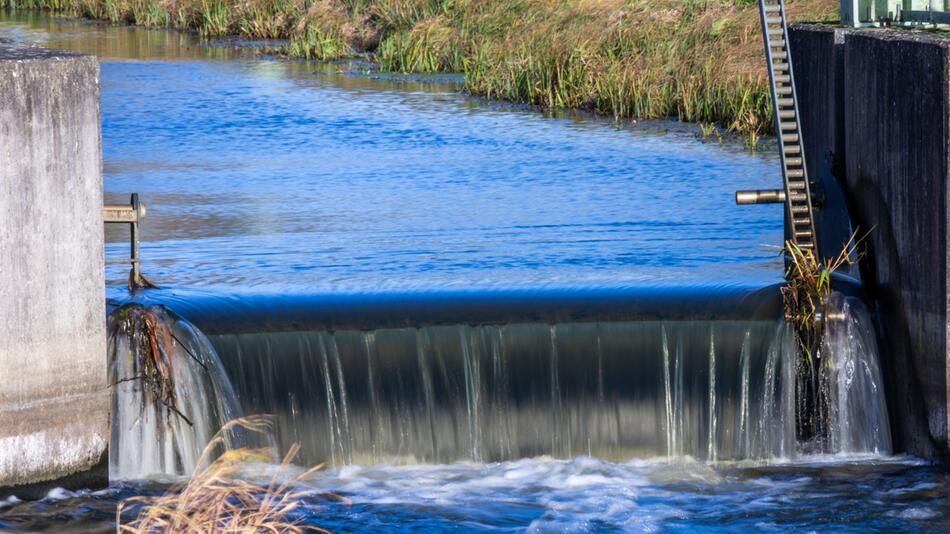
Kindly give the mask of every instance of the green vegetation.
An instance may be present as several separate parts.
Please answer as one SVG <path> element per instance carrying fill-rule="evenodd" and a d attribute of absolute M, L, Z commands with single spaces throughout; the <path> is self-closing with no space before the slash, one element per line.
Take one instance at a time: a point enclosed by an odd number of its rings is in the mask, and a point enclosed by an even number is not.
<path fill-rule="evenodd" d="M 281 54 L 327 61 L 371 51 L 385 70 L 404 72 L 460 71 L 465 73 L 465 88 L 473 94 L 555 108 L 585 109 L 620 118 L 646 119 L 675 116 L 687 121 L 711 124 L 754 137 L 771 131 L 771 110 L 756 3 L 750 0 L 469 0 L 0 0 L 0 7 L 41 8 L 72 17 L 83 17 L 150 26 L 170 26 L 194 31 L 205 37 L 235 35 L 252 39 L 288 38 Z M 837 18 L 837 0 L 787 0 L 790 20 L 825 20 Z"/>
<path fill-rule="evenodd" d="M 836 257 L 821 260 L 811 248 L 803 248 L 788 240 L 783 250 L 788 267 L 785 274 L 787 283 L 782 290 L 786 321 L 793 327 L 798 342 L 799 356 L 796 366 L 796 394 L 798 410 L 796 431 L 799 441 L 807 441 L 817 437 L 823 440 L 827 416 L 826 389 L 822 387 L 823 376 L 827 376 L 828 369 L 822 369 L 821 351 L 825 330 L 823 315 L 832 291 L 832 274 L 860 260 L 859 247 L 867 235 L 859 238 L 856 230 Z M 826 357 L 823 362 L 826 367 L 831 361 Z"/>

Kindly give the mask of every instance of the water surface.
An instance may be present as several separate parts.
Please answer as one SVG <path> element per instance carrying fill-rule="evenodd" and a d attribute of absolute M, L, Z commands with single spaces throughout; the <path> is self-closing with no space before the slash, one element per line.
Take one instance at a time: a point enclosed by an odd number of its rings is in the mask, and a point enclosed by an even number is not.
<path fill-rule="evenodd" d="M 127 193 L 139 192 L 150 211 L 143 232 L 144 271 L 158 284 L 279 290 L 277 291 L 444 287 L 583 286 L 698 283 L 763 285 L 778 280 L 782 271 L 775 252 L 765 246 L 782 242 L 782 215 L 780 206 L 735 207 L 735 189 L 778 186 L 781 180 L 776 156 L 750 153 L 737 143 L 702 142 L 693 128 L 662 122 L 636 127 L 585 115 L 549 116 L 526 108 L 481 101 L 460 94 L 457 77 L 378 75 L 362 63 L 318 64 L 260 58 L 239 43 L 200 44 L 187 34 L 49 19 L 37 15 L 0 17 L 0 37 L 98 55 L 101 59 L 104 170 L 107 198 L 124 202 Z M 109 256 L 118 257 L 127 251 L 120 232 L 110 231 Z M 108 272 L 111 284 L 123 281 L 125 272 L 115 267 Z"/>

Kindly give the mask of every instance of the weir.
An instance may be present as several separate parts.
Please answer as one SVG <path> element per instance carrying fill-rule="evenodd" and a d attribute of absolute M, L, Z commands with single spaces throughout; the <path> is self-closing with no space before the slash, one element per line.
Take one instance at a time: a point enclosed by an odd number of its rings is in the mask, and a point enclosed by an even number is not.
<path fill-rule="evenodd" d="M 786 459 L 812 453 L 891 453 L 891 437 L 874 326 L 860 298 L 836 293 L 814 317 L 825 334 L 810 349 L 808 376 L 818 381 L 812 390 L 804 391 L 802 340 L 782 314 L 777 287 L 754 290 L 673 288 L 622 290 L 440 292 L 272 297 L 155 294 L 134 299 L 138 305 L 170 307 L 206 331 L 232 386 L 243 411 L 277 416 L 277 442 L 286 451 L 299 442 L 305 462 L 331 464 L 501 461 L 540 456 L 566 458 L 587 454 L 616 461 L 661 456 L 698 458 L 708 462 Z M 818 240 L 784 2 L 759 1 L 785 190 L 738 192 L 737 203 L 785 202 L 787 240 L 817 256 L 826 250 Z M 113 441 L 118 443 L 126 430 L 114 427 Z M 172 455 L 187 457 L 179 444 Z M 846 216 L 837 224 L 851 229 Z"/>
<path fill-rule="evenodd" d="M 154 293 L 137 299 L 141 303 L 166 305 L 208 334 L 245 414 L 276 414 L 279 446 L 301 442 L 304 463 L 348 463 L 498 461 L 545 455 L 563 458 L 587 455 L 616 460 L 665 456 L 721 461 L 792 458 L 800 453 L 795 439 L 794 338 L 781 319 L 778 289 L 719 288 L 666 290 L 516 291 L 483 293 L 270 297 Z M 881 381 L 873 333 L 863 311 L 848 311 L 834 349 L 851 371 L 835 425 L 835 451 L 885 453 L 891 449 L 883 397 L 875 393 Z M 855 336 L 866 344 L 854 352 L 841 351 Z M 876 410 L 858 416 L 869 405 Z"/>

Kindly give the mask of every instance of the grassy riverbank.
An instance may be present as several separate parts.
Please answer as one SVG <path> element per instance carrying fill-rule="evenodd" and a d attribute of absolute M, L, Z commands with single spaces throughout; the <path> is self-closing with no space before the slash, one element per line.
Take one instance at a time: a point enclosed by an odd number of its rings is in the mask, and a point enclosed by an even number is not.
<path fill-rule="evenodd" d="M 690 122 L 717 123 L 728 130 L 753 137 L 771 130 L 771 112 L 755 0 L 431 0 L 0 0 L 0 8 L 46 9 L 69 17 L 85 17 L 148 26 L 168 26 L 197 32 L 204 37 L 235 35 L 251 39 L 289 39 L 281 53 L 294 57 L 336 59 L 364 52 L 372 52 L 384 70 L 409 72 L 464 71 L 466 89 L 478 95 L 557 108 L 587 109 L 620 118 L 658 118 L 674 116 Z M 824 20 L 837 18 L 837 0 L 787 0 L 791 20 Z"/>

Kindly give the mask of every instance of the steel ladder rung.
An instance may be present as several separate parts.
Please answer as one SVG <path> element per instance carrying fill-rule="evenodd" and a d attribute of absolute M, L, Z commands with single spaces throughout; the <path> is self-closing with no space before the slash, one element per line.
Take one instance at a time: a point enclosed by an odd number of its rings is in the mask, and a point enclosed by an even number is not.
<path fill-rule="evenodd" d="M 783 0 L 759 0 L 759 5 L 773 100 L 776 128 L 783 157 L 782 171 L 786 194 L 786 203 L 790 219 L 792 238 L 796 244 L 815 250 L 814 220 L 807 174 L 803 153 L 793 76 L 788 45 L 786 13 Z"/>

